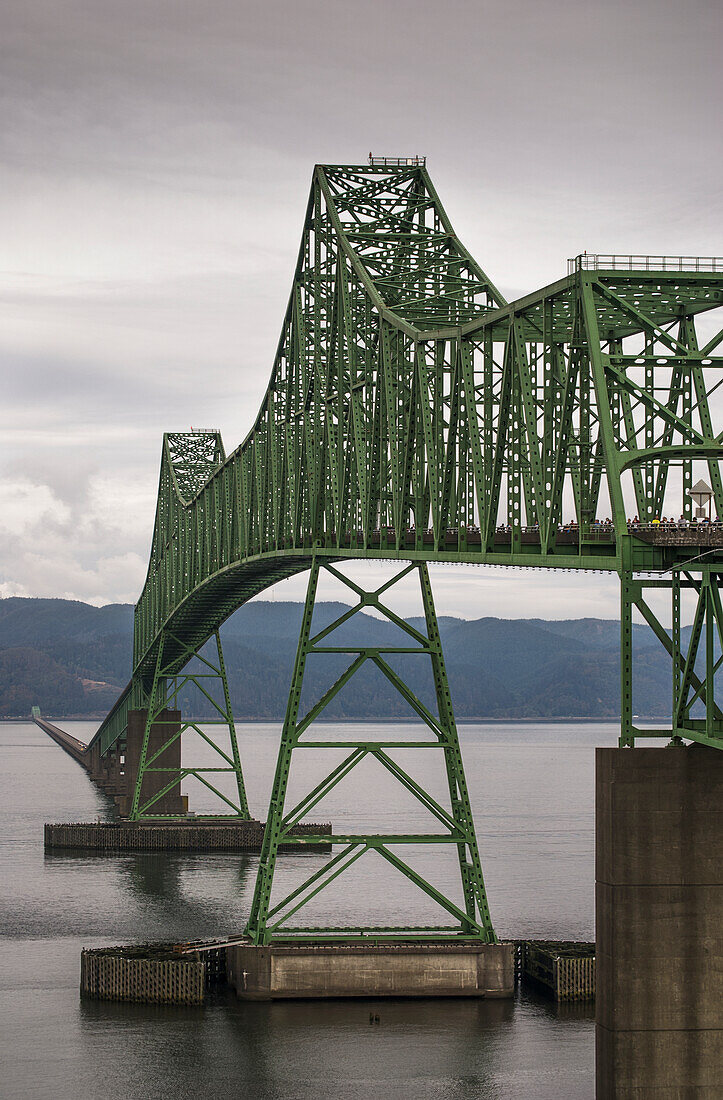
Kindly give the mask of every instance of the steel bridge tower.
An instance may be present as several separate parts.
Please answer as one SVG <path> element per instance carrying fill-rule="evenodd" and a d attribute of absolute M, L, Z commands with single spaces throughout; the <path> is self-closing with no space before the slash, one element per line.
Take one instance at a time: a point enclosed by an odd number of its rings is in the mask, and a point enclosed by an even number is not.
<path fill-rule="evenodd" d="M 723 516 L 720 409 L 723 269 L 720 259 L 579 255 L 559 280 L 509 304 L 458 239 L 421 158 L 372 158 L 368 164 L 315 166 L 292 286 L 269 385 L 254 425 L 243 443 L 227 457 L 217 431 L 171 433 L 164 437 L 154 535 L 147 579 L 135 611 L 133 678 L 99 729 L 91 747 L 104 757 L 123 752 L 132 715 L 143 714 L 144 731 L 130 817 L 155 820 L 183 778 L 196 778 L 226 799 L 218 819 L 249 816 L 218 628 L 241 604 L 281 579 L 311 571 L 249 928 L 254 943 L 289 937 L 344 940 L 450 936 L 495 942 L 426 565 L 440 562 L 538 569 L 610 571 L 621 577 L 621 745 L 652 737 L 723 747 L 723 714 L 714 696 L 723 640 L 720 579 L 723 563 L 722 529 L 692 514 L 693 481 L 707 478 L 715 516 Z M 427 809 L 437 831 L 426 834 L 329 836 L 298 841 L 333 845 L 334 855 L 283 899 L 272 899 L 277 850 L 293 826 L 363 760 L 371 760 Z M 287 925 L 299 908 L 368 853 L 381 858 L 443 909 L 446 926 L 392 928 L 383 918 L 373 928 Z M 337 742 L 308 731 L 333 696 L 369 661 L 392 683 L 431 736 L 406 746 L 404 766 L 393 740 Z M 311 625 L 319 575 L 326 570 L 350 587 L 359 601 L 343 621 L 370 607 L 400 628 L 406 641 L 392 652 L 370 646 L 339 646 Z M 671 724 L 651 730 L 635 724 L 633 615 L 646 622 L 670 658 Z M 367 592 L 342 570 L 352 559 L 391 561 L 420 584 L 425 629 L 403 622 L 384 602 L 389 584 Z M 431 843 L 455 849 L 460 881 L 456 898 L 435 886 L 396 849 Z M 293 763 L 307 745 L 344 750 L 344 758 L 290 808 L 285 801 Z M 303 715 L 299 706 L 308 658 L 346 652 L 350 662 L 340 679 Z M 219 750 L 216 769 L 164 764 L 164 755 L 190 729 Z M 426 708 L 395 669 L 392 655 L 420 653 L 430 665 L 436 706 Z M 175 704 L 188 680 L 215 702 L 216 733 L 180 716 Z M 449 795 L 443 806 L 415 776 L 410 756 L 436 750 Z M 670 596 L 670 626 L 658 606 L 661 592 Z M 692 601 L 693 630 L 683 629 L 686 601 Z M 233 796 L 215 773 L 232 772 Z M 182 818 L 183 805 L 164 816 Z"/>

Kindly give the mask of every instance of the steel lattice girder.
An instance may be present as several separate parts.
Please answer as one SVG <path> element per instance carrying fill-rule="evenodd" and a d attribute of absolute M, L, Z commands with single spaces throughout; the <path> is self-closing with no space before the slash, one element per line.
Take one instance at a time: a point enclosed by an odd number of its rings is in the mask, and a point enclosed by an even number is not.
<path fill-rule="evenodd" d="M 181 668 L 186 649 L 197 649 L 240 604 L 276 581 L 309 568 L 315 548 L 342 558 L 367 557 L 627 571 L 668 568 L 689 558 L 690 550 L 628 533 L 626 510 L 647 519 L 668 511 L 692 483 L 693 462 L 704 461 L 722 514 L 721 439 L 710 398 L 722 381 L 721 330 L 699 347 L 695 318 L 723 303 L 723 272 L 593 269 L 581 263 L 563 279 L 509 305 L 458 240 L 424 167 L 322 166 L 315 168 L 295 275 L 269 386 L 254 426 L 241 446 L 226 458 L 217 432 L 177 433 L 165 436 L 151 561 L 135 619 L 133 680 L 95 737 L 106 751 L 123 733 L 125 712 L 135 696 L 148 691 L 164 631 L 179 639 L 165 650 L 172 667 Z M 614 525 L 600 530 L 592 524 L 608 514 Z M 566 515 L 577 520 L 574 532 L 562 530 Z M 708 563 L 723 567 L 723 552 Z"/>

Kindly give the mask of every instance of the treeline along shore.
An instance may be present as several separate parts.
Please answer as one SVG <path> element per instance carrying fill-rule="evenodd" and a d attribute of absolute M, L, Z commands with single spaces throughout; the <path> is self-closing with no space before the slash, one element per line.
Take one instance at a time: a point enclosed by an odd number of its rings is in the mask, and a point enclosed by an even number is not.
<path fill-rule="evenodd" d="M 619 624 L 613 620 L 591 619 L 558 620 L 481 618 L 473 621 L 443 616 L 440 625 L 457 718 L 510 718 L 615 717 L 619 715 Z M 11 597 L 0 601 L 0 718 L 27 717 L 35 704 L 48 716 L 85 719 L 104 717 L 131 673 L 133 607 L 127 604 L 110 604 L 100 608 L 76 601 Z M 240 608 L 221 630 L 234 714 L 240 719 L 279 719 L 283 716 L 302 613 L 302 603 L 257 600 Z M 409 706 L 372 664 L 368 664 L 330 704 L 326 717 L 343 719 L 410 718 Z M 644 627 L 634 627 L 634 643 L 638 650 L 634 703 L 635 712 L 655 717 L 668 714 L 670 667 L 664 650 Z M 334 633 L 334 645 L 387 645 L 398 639 L 397 627 L 360 612 L 351 622 Z M 336 678 L 352 658 L 336 654 L 308 660 L 305 693 L 315 700 Z M 432 687 L 428 659 L 414 655 L 397 658 L 397 666 L 424 703 L 430 703 Z M 346 609 L 341 603 L 320 604 L 313 627 L 321 629 Z M 202 699 L 189 696 L 180 698 L 184 711 L 200 716 L 210 712 Z"/>

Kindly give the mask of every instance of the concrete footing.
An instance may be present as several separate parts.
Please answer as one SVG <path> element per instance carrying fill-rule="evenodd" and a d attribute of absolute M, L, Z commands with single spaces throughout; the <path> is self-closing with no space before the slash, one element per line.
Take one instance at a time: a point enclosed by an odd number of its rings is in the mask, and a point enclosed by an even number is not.
<path fill-rule="evenodd" d="M 514 995 L 515 948 L 512 944 L 437 943 L 375 945 L 326 945 L 296 944 L 261 946 L 242 944 L 227 948 L 227 980 L 240 998 L 248 1000 L 389 997 L 453 997 L 510 998 Z"/>
<path fill-rule="evenodd" d="M 178 943 L 160 943 L 84 949 L 81 958 L 81 993 L 85 998 L 159 1004 L 201 1004 L 207 991 L 234 988 L 240 996 L 249 1000 L 402 997 L 467 997 L 505 999 L 511 997 L 513 980 L 556 1000 L 586 1000 L 594 995 L 594 945 L 568 941 L 516 941 L 493 947 L 452 943 L 343 946 L 305 944 L 256 949 L 243 934 L 224 939 Z"/>
<path fill-rule="evenodd" d="M 723 751 L 695 745 L 687 748 L 597 749 L 596 763 L 597 1100 L 649 1097 L 719 1097 L 723 1062 Z"/>

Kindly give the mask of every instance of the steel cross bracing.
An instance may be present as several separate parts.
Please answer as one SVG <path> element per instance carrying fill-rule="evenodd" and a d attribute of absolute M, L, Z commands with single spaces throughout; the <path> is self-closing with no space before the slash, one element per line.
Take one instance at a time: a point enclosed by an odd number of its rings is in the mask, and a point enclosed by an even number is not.
<path fill-rule="evenodd" d="M 169 642 L 179 642 L 170 631 L 165 631 L 157 651 L 156 666 L 149 696 L 142 701 L 146 714 L 144 733 L 132 800 L 131 819 L 141 821 L 145 819 L 174 819 L 180 815 L 159 811 L 159 804 L 165 795 L 178 788 L 181 782 L 192 776 L 222 802 L 225 815 L 235 820 L 250 818 L 220 636 L 215 632 L 216 658 L 187 649 L 183 673 L 166 665 L 164 653 Z M 189 731 L 213 750 L 213 764 L 185 764 L 181 767 L 169 767 L 165 762 L 164 754 L 171 745 Z M 211 706 L 211 717 L 179 720 L 164 716 L 178 708 L 181 695 L 191 685 Z M 225 773 L 233 774 L 235 790 L 231 798 L 218 787 L 218 779 Z M 153 728 L 161 730 L 160 744 L 149 748 Z M 152 790 L 147 782 L 158 773 L 164 777 Z M 204 816 L 195 814 L 195 820 L 202 820 Z M 218 820 L 217 813 L 208 816 Z"/>
<path fill-rule="evenodd" d="M 479 853 L 426 563 L 412 563 L 371 593 L 327 563 L 322 566 L 353 592 L 359 603 L 313 636 L 312 623 L 321 563 L 316 557 L 311 567 L 304 612 L 252 906 L 247 929 L 254 943 L 311 937 L 315 940 L 430 939 L 451 935 L 496 942 L 489 914 Z M 429 897 L 453 924 L 417 926 L 364 925 L 333 928 L 286 923 L 366 854 L 377 855 Z M 414 834 L 357 832 L 351 835 L 293 836 L 293 828 L 361 763 L 370 759 L 388 773 L 421 804 L 436 830 Z M 313 727 L 327 705 L 369 661 L 396 689 L 433 736 L 411 740 L 392 727 L 386 739 L 338 738 L 326 727 Z M 340 850 L 272 906 L 272 888 L 279 844 L 308 847 L 333 845 Z M 456 847 L 461 885 L 461 905 L 429 881 L 399 850 L 447 846 Z M 402 644 L 384 646 L 337 644 L 336 630 L 369 606 L 400 629 Z M 310 655 L 353 655 L 351 663 L 315 704 L 301 717 L 300 704 L 307 661 Z M 326 749 L 336 766 L 291 808 L 286 810 L 286 797 L 295 752 Z M 401 764 L 398 757 L 418 757 L 422 749 L 443 755 L 450 809 L 446 809 Z M 402 620 L 384 602 L 391 587 L 413 571 L 419 576 L 426 632 Z M 430 660 L 436 701 L 434 711 L 426 707 L 393 668 L 393 657 L 402 654 L 426 657 Z"/>
<path fill-rule="evenodd" d="M 314 559 L 376 558 L 616 571 L 624 577 L 693 569 L 702 558 L 715 589 L 723 558 L 715 532 L 670 532 L 653 524 L 659 517 L 692 513 L 686 492 L 701 475 L 711 483 L 716 513 L 723 516 L 720 347 L 723 274 L 719 261 L 628 262 L 618 257 L 575 262 L 565 278 L 508 304 L 458 239 L 423 165 L 373 165 L 315 167 L 293 283 L 270 382 L 255 424 L 241 446 L 226 458 L 217 432 L 175 433 L 164 438 L 155 528 L 147 581 L 136 609 L 133 680 L 95 736 L 105 753 L 124 735 L 127 711 L 149 697 L 161 643 L 167 667 L 175 673 L 240 604 L 276 581 L 309 568 Z M 715 719 L 703 734 L 685 723 L 682 728 L 715 745 L 721 735 Z M 630 528 L 626 520 L 638 515 L 644 526 Z M 633 654 L 622 644 L 623 665 Z"/>

